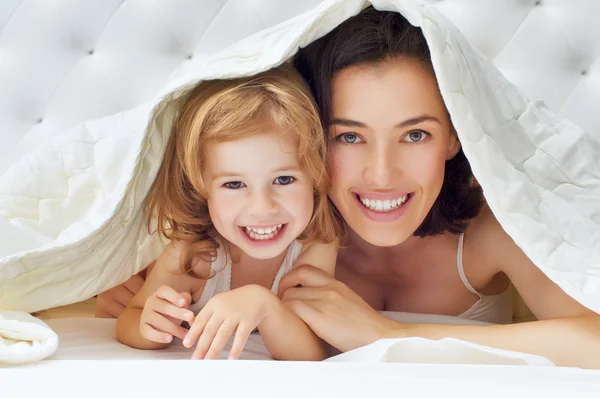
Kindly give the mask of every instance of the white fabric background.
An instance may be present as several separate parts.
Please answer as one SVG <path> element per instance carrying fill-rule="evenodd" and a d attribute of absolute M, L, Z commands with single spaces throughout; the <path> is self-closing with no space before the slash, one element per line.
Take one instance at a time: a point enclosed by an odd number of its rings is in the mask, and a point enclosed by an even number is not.
<path fill-rule="evenodd" d="M 0 4 L 0 174 L 27 151 L 48 141 L 57 134 L 83 121 L 108 115 L 137 106 L 150 99 L 176 74 L 190 64 L 189 59 L 205 57 L 253 33 L 287 19 L 319 4 L 319 0 L 88 0 L 3 0 Z M 586 131 L 600 133 L 600 59 L 600 0 L 429 0 L 457 25 L 473 45 L 496 64 L 506 77 L 521 88 L 530 98 L 542 98 L 551 109 L 575 122 Z"/>

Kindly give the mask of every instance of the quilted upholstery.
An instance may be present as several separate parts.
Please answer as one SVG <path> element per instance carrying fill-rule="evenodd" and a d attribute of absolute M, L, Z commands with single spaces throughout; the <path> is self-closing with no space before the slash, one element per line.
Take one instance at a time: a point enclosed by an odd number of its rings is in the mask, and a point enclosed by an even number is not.
<path fill-rule="evenodd" d="M 364 4 L 360 1 L 334 2 L 321 24 L 302 25 L 297 18 L 260 36 L 261 45 L 274 51 L 262 52 L 256 37 L 204 63 L 220 48 L 296 14 L 321 2 L 237 1 L 126 1 L 122 2 L 6 1 L 0 7 L 0 85 L 0 116 L 1 126 L 0 173 L 34 147 L 43 148 L 0 177 L 0 276 L 0 307 L 33 311 L 82 299 L 125 279 L 160 249 L 155 241 L 144 236 L 138 205 L 156 168 L 177 96 L 161 103 L 146 135 L 149 113 L 161 95 L 199 77 L 233 76 L 263 69 L 292 54 L 295 46 L 326 32 L 337 18 L 354 14 Z M 473 103 L 472 82 L 455 79 L 465 67 L 475 67 L 473 81 L 485 87 L 495 110 L 509 119 L 512 130 L 497 124 L 497 120 L 454 118 L 467 154 L 492 206 L 505 228 L 549 277 L 582 303 L 598 311 L 600 294 L 599 267 L 600 222 L 598 175 L 598 144 L 588 140 L 600 134 L 600 118 L 591 105 L 600 98 L 599 31 L 591 17 L 598 14 L 600 4 L 590 1 L 535 1 L 447 0 L 435 2 L 435 7 L 452 19 L 478 49 L 531 98 L 543 98 L 552 109 L 578 123 L 589 135 L 525 99 L 484 63 L 480 66 L 461 40 L 448 35 L 449 28 L 432 12 L 420 13 L 409 7 L 414 23 L 427 27 L 431 46 L 436 49 L 439 81 L 451 113 L 462 116 L 470 106 L 481 117 L 489 108 Z M 440 37 L 446 37 L 452 48 L 464 51 L 464 61 L 442 51 Z M 376 0 L 379 9 L 410 2 Z M 573 194 L 580 196 L 582 209 L 568 209 Z M 82 124 L 77 123 L 126 109 L 133 110 Z M 24 178 L 27 168 L 40 179 L 34 184 Z M 56 142 L 52 139 L 76 124 L 76 128 Z M 305 27 L 303 35 L 284 35 Z M 493 78 L 486 82 L 483 71 Z"/>
<path fill-rule="evenodd" d="M 97 0 L 78 1 L 58 0 L 35 1 L 26 0 L 3 0 L 0 4 L 0 88 L 0 174 L 29 150 L 49 141 L 52 137 L 81 122 L 135 107 L 152 98 L 164 84 L 181 71 L 196 64 L 190 61 L 201 59 L 251 34 L 318 5 L 322 0 L 285 1 L 275 0 Z M 505 76 L 519 87 L 530 97 L 543 99 L 551 109 L 573 121 L 587 131 L 600 133 L 600 112 L 592 111 L 600 102 L 600 24 L 596 23 L 596 16 L 600 15 L 600 1 L 590 0 L 428 0 L 457 25 L 470 42 L 495 64 Z"/>

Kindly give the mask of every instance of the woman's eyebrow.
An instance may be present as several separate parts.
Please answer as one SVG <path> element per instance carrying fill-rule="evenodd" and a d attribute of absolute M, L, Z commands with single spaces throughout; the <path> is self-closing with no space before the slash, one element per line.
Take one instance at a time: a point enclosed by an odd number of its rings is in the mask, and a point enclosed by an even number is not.
<path fill-rule="evenodd" d="M 367 125 L 361 122 L 349 119 L 341 118 L 336 118 L 332 120 L 331 120 L 330 124 L 333 125 L 339 125 L 347 127 L 352 127 L 365 128 L 368 126 Z"/>
<path fill-rule="evenodd" d="M 428 115 L 425 114 L 417 117 L 411 118 L 399 123 L 394 127 L 399 128 L 403 128 L 421 123 L 427 121 L 431 121 L 439 123 L 437 124 L 442 124 L 438 118 Z"/>
<path fill-rule="evenodd" d="M 408 119 L 399 123 L 394 126 L 397 128 L 403 128 L 421 123 L 427 121 L 432 121 L 437 123 L 442 124 L 439 119 L 433 116 L 425 114 L 423 115 Z M 329 123 L 332 125 L 338 125 L 348 127 L 366 128 L 368 127 L 365 123 L 358 121 L 350 119 L 342 118 L 335 118 Z"/>

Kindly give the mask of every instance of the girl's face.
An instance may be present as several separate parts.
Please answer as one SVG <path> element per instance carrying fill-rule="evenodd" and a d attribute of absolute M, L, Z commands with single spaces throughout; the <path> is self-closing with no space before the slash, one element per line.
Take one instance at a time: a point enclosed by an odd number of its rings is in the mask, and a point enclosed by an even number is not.
<path fill-rule="evenodd" d="M 311 218 L 314 205 L 312 180 L 302 170 L 298 161 L 296 144 L 286 135 L 273 132 L 264 133 L 233 141 L 208 143 L 204 153 L 205 165 L 203 179 L 208 195 L 208 208 L 213 223 L 218 232 L 228 241 L 252 257 L 258 259 L 268 259 L 277 257 L 304 231 Z"/>
<path fill-rule="evenodd" d="M 332 82 L 332 103 L 333 119 L 330 125 L 328 162 L 332 183 L 330 197 L 351 229 L 368 242 L 377 246 L 393 246 L 401 243 L 411 236 L 427 216 L 440 192 L 444 178 L 445 163 L 459 152 L 460 145 L 454 133 L 434 75 L 417 61 L 403 58 L 396 58 L 379 64 L 358 65 L 345 68 L 336 74 Z"/>

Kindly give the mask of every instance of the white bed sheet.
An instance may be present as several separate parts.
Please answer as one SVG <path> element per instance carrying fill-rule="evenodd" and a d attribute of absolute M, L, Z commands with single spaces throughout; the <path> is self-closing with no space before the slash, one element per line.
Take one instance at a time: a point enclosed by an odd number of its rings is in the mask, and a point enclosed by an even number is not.
<path fill-rule="evenodd" d="M 45 321 L 59 336 L 59 347 L 53 355 L 46 359 L 46 361 L 63 360 L 144 360 L 148 359 L 157 360 L 189 359 L 193 351 L 183 346 L 178 338 L 168 348 L 161 350 L 138 350 L 124 345 L 116 340 L 116 319 L 74 318 L 60 319 L 49 320 Z M 249 339 L 241 358 L 256 360 L 272 360 L 265 347 L 261 337 L 257 334 L 252 334 Z M 226 359 L 228 354 L 227 349 L 221 353 L 221 359 Z M 228 347 L 232 344 L 230 340 Z"/>
<path fill-rule="evenodd" d="M 361 363 L 246 361 L 96 360 L 49 360 L 26 366 L 0 369 L 0 396 L 13 398 L 24 397 L 86 397 L 168 397 L 172 396 L 209 397 L 322 397 L 452 397 L 456 396 L 485 398 L 530 397 L 558 398 L 571 397 L 583 398 L 600 396 L 599 372 L 568 368 L 540 367 L 437 365 L 427 365 L 388 363 Z"/>
<path fill-rule="evenodd" d="M 115 335 L 115 320 L 78 318 L 47 320 L 48 325 L 56 331 L 61 341 L 58 351 L 46 360 L 24 366 L 0 367 L 0 397 L 112 397 L 168 397 L 175 393 L 185 396 L 210 395 L 249 397 L 342 397 L 389 396 L 450 397 L 455 396 L 484 398 L 518 396 L 553 398 L 569 396 L 600 397 L 600 372 L 569 368 L 480 365 L 435 365 L 427 364 L 314 362 L 310 363 L 271 361 L 259 335 L 252 335 L 243 355 L 244 361 L 187 361 L 191 353 L 177 342 L 165 350 L 145 351 L 132 349 L 119 343 Z"/>

